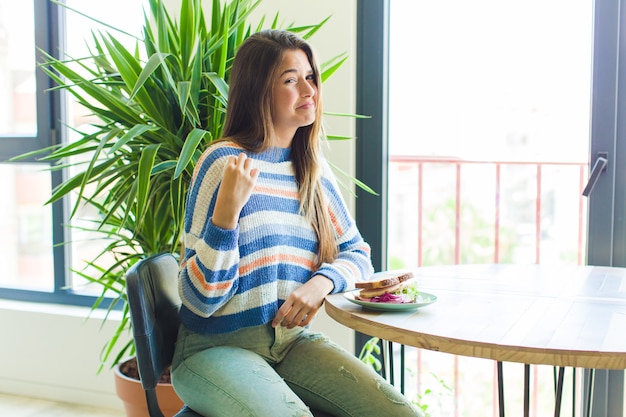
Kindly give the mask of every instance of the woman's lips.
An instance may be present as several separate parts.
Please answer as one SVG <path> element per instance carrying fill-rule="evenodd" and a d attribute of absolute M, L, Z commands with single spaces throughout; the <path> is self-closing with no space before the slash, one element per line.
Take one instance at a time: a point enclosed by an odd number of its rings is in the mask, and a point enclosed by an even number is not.
<path fill-rule="evenodd" d="M 297 107 L 297 109 L 308 109 L 316 107 L 314 102 L 307 102 Z"/>

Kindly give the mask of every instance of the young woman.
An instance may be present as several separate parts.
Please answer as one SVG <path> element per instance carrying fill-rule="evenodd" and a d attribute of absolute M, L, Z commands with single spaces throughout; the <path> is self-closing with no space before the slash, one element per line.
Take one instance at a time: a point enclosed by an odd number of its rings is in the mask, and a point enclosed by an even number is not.
<path fill-rule="evenodd" d="M 312 416 L 311 408 L 338 417 L 416 416 L 420 413 L 395 389 L 363 363 L 323 335 L 308 329 L 327 294 L 353 289 L 355 281 L 367 279 L 373 273 L 369 246 L 364 242 L 343 201 L 335 179 L 320 150 L 322 108 L 319 70 L 309 44 L 287 31 L 269 30 L 252 35 L 240 47 L 233 62 L 224 137 L 206 149 L 196 168 L 188 196 L 184 236 L 186 250 L 180 271 L 181 321 L 172 374 L 174 387 L 183 401 L 200 414 L 213 417 L 291 417 Z"/>

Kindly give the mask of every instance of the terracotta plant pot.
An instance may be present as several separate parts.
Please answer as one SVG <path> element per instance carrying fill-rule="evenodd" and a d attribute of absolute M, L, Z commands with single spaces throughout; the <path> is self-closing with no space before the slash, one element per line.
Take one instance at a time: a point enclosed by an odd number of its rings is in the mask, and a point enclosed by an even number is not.
<path fill-rule="evenodd" d="M 145 393 L 139 380 L 125 375 L 120 370 L 120 364 L 114 367 L 114 376 L 116 392 L 118 396 L 123 402 L 127 417 L 149 417 L 146 400 Z M 182 408 L 183 404 L 182 400 L 178 397 L 170 383 L 159 383 L 157 386 L 157 396 L 160 407 L 165 417 L 172 417 Z"/>

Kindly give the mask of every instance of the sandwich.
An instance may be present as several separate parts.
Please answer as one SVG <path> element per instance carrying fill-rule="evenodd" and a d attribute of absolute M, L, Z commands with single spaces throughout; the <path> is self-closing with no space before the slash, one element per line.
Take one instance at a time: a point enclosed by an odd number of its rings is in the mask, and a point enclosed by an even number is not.
<path fill-rule="evenodd" d="M 355 298 L 362 301 L 373 302 L 400 303 L 414 303 L 418 294 L 416 283 L 409 280 L 414 276 L 411 272 L 399 272 L 395 273 L 377 274 L 378 278 L 374 280 L 359 282 L 355 284 L 356 288 L 361 290 L 355 293 Z"/>

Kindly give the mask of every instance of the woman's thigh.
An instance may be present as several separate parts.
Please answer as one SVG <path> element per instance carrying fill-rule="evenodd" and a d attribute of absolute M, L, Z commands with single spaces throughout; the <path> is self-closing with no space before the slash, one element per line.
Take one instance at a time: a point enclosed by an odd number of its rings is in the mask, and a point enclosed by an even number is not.
<path fill-rule="evenodd" d="M 195 411 L 206 416 L 215 417 L 292 417 L 313 416 L 306 405 L 297 396 L 269 364 L 259 355 L 244 349 L 228 346 L 209 348 L 183 359 L 172 372 L 172 382 L 177 393 L 184 402 Z"/>
<path fill-rule="evenodd" d="M 399 391 L 357 358 L 322 335 L 313 333 L 296 343 L 282 362 L 276 366 L 276 370 L 299 397 L 312 408 L 324 411 L 338 417 L 378 417 L 382 416 L 407 417 L 421 416 L 420 412 Z"/>

